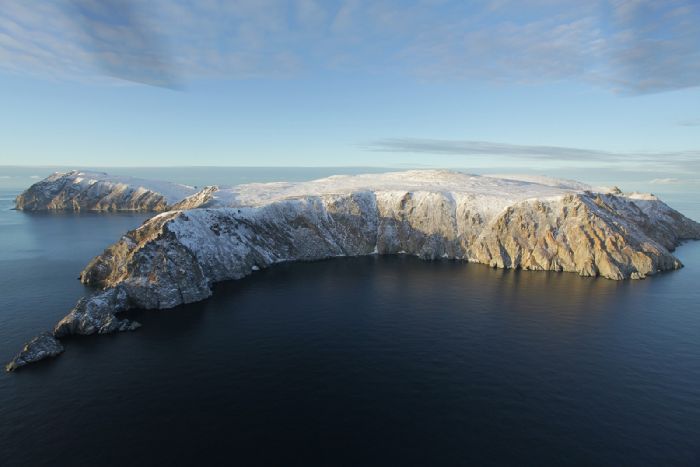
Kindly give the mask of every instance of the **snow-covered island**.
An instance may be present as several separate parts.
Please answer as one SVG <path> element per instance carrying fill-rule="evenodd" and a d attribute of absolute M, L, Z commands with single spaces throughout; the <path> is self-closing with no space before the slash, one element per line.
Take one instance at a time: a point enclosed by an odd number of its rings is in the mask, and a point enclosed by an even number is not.
<path fill-rule="evenodd" d="M 41 209 L 64 209 L 108 206 L 112 209 L 163 211 L 123 237 L 90 262 L 81 274 L 81 281 L 97 289 L 94 295 L 83 298 L 52 330 L 32 340 L 6 368 L 10 370 L 60 352 L 59 338 L 75 334 L 105 333 L 134 329 L 139 324 L 118 318 L 119 313 L 130 308 L 163 309 L 208 298 L 215 282 L 238 279 L 279 262 L 317 260 L 331 257 L 382 254 L 411 254 L 428 260 L 442 258 L 487 264 L 493 267 L 575 272 L 583 276 L 599 276 L 614 280 L 637 279 L 683 266 L 671 253 L 683 239 L 700 239 L 700 226 L 649 194 L 625 194 L 617 189 L 597 189 L 578 182 L 526 176 L 488 177 L 441 170 L 415 170 L 372 175 L 335 176 L 309 182 L 248 184 L 227 188 L 211 186 L 197 192 L 192 187 L 141 181 L 133 186 L 121 179 L 78 172 L 53 175 L 18 197 L 18 208 Z M 99 180 L 99 188 L 85 180 Z M 139 202 L 160 197 L 160 202 Z M 150 195 L 136 196 L 144 188 Z"/>
<path fill-rule="evenodd" d="M 102 172 L 81 171 L 75 170 L 67 173 L 55 173 L 43 180 L 34 184 L 16 198 L 16 209 L 28 211 L 68 210 L 75 211 L 147 211 L 158 212 L 168 210 L 172 205 L 197 191 L 194 187 L 167 182 L 140 179 L 132 177 L 112 176 Z"/>

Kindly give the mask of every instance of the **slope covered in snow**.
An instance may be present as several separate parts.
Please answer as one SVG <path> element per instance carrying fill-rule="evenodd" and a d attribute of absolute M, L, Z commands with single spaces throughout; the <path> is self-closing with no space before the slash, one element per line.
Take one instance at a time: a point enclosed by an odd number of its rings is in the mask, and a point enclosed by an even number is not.
<path fill-rule="evenodd" d="M 527 182 L 542 185 L 565 189 L 583 191 L 602 191 L 607 192 L 609 189 L 594 187 L 588 184 L 574 180 L 552 178 L 547 176 L 526 174 L 487 174 L 486 177 L 497 179 L 517 181 Z"/>
<path fill-rule="evenodd" d="M 193 187 L 166 182 L 147 180 L 130 177 L 114 176 L 99 172 L 79 171 L 73 171 L 65 173 L 56 173 L 33 185 L 16 198 L 16 208 L 20 210 L 33 211 L 55 210 L 122 211 L 162 211 L 168 209 L 171 205 L 196 192 Z"/>
<path fill-rule="evenodd" d="M 228 188 L 216 188 L 201 206 L 214 207 L 258 206 L 281 200 L 305 197 L 360 192 L 436 192 L 463 194 L 495 206 L 504 206 L 519 200 L 560 195 L 572 191 L 581 191 L 579 187 L 559 186 L 550 186 L 546 184 L 520 180 L 501 179 L 446 170 L 410 170 L 406 171 L 358 175 L 340 175 L 304 182 L 251 183 Z"/>

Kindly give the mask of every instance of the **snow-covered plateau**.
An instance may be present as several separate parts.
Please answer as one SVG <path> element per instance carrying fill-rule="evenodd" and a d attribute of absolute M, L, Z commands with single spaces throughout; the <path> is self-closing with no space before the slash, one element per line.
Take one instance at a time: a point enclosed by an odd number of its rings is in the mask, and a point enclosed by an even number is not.
<path fill-rule="evenodd" d="M 53 329 L 54 340 L 71 334 L 92 334 L 134 329 L 139 324 L 118 318 L 116 314 L 129 308 L 162 309 L 209 298 L 213 283 L 240 278 L 279 262 L 316 260 L 333 257 L 378 254 L 411 254 L 428 260 L 442 258 L 487 264 L 493 267 L 575 272 L 583 276 L 599 276 L 614 280 L 637 279 L 683 266 L 670 252 L 684 239 L 700 239 L 700 226 L 650 194 L 625 194 L 617 189 L 594 188 L 579 182 L 528 176 L 481 176 L 441 170 L 413 170 L 380 174 L 330 177 L 309 182 L 248 184 L 227 188 L 212 186 L 196 192 L 189 187 L 140 181 L 139 190 L 148 186 L 152 197 L 162 196 L 164 202 L 139 204 L 134 196 L 118 196 L 107 187 L 112 186 L 121 193 L 136 192 L 134 186 L 102 174 L 100 190 L 93 183 L 81 184 L 87 177 L 83 171 L 52 175 L 20 196 L 26 209 L 26 199 L 50 201 L 33 205 L 38 209 L 82 207 L 81 202 L 58 203 L 54 200 L 84 199 L 87 206 L 110 205 L 110 209 L 166 210 L 125 235 L 90 262 L 81 274 L 81 281 L 98 289 L 94 295 L 82 299 Z M 6 367 L 10 370 L 34 360 L 22 352 Z M 47 352 L 37 352 L 37 360 L 52 355 Z M 26 195 L 33 191 L 51 195 Z M 162 185 L 166 193 L 156 191 Z"/>

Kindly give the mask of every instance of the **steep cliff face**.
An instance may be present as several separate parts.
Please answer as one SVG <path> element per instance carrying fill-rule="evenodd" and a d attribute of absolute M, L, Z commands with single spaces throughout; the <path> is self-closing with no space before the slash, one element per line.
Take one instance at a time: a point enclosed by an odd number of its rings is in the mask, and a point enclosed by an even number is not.
<path fill-rule="evenodd" d="M 520 201 L 497 213 L 490 213 L 468 196 L 454 193 L 361 192 L 278 201 L 259 207 L 200 209 L 161 214 L 125 236 L 90 263 L 81 275 L 82 282 L 102 288 L 124 287 L 134 306 L 145 308 L 165 308 L 208 297 L 211 283 L 245 276 L 254 268 L 263 268 L 277 262 L 372 254 L 412 254 L 426 259 L 447 258 L 487 264 L 494 267 L 577 272 L 584 276 L 600 276 L 612 279 L 640 278 L 661 271 L 679 268 L 682 264 L 668 251 L 683 239 L 700 238 L 700 226 L 656 200 L 655 217 L 648 216 L 632 199 L 620 196 L 574 193 L 546 199 Z"/>
<path fill-rule="evenodd" d="M 208 298 L 215 282 L 240 278 L 278 262 L 315 260 L 329 257 L 377 254 L 410 254 L 426 259 L 446 258 L 486 264 L 493 267 L 576 272 L 583 276 L 599 276 L 611 279 L 639 279 L 658 272 L 683 267 L 670 251 L 684 239 L 700 239 L 700 226 L 650 195 L 624 195 L 619 192 L 593 193 L 575 186 L 492 179 L 438 171 L 414 171 L 404 174 L 332 178 L 304 184 L 247 185 L 225 191 L 212 186 L 182 201 L 182 207 L 211 206 L 160 213 L 126 235 L 91 261 L 81 274 L 82 281 L 103 291 L 84 299 L 54 328 L 54 335 L 103 333 L 135 328 L 139 324 L 118 319 L 115 314 L 130 308 L 167 308 Z"/>
<path fill-rule="evenodd" d="M 158 182 L 126 177 L 117 177 L 95 172 L 73 171 L 66 173 L 56 173 L 33 185 L 16 198 L 16 209 L 30 211 L 64 210 L 81 211 L 163 211 L 168 209 L 171 205 L 196 192 L 195 188 L 164 182 Z"/>
<path fill-rule="evenodd" d="M 600 276 L 611 279 L 643 278 L 656 272 L 681 268 L 681 264 L 670 252 L 683 238 L 700 238 L 699 225 L 682 216 L 676 219 L 673 233 L 648 227 L 657 221 L 645 215 L 632 201 L 621 196 L 589 194 L 570 194 L 557 201 L 527 201 L 508 208 L 484 230 L 468 249 L 469 260 L 501 268 L 519 268 L 533 270 L 549 270 L 575 272 L 583 276 Z M 611 210 L 611 205 L 616 205 L 616 210 Z M 664 212 L 672 210 L 666 206 Z"/>

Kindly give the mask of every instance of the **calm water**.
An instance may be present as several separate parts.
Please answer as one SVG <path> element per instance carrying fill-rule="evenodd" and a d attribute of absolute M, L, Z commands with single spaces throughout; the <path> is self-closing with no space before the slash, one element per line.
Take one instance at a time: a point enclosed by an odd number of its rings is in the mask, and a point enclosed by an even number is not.
<path fill-rule="evenodd" d="M 68 339 L 65 353 L 55 360 L 0 376 L 0 465 L 160 465 L 218 461 L 246 465 L 433 465 L 438 464 L 517 465 L 700 465 L 700 242 L 685 245 L 677 251 L 687 268 L 643 281 L 623 282 L 580 278 L 574 274 L 502 271 L 449 261 L 425 262 L 408 257 L 342 259 L 274 267 L 237 282 L 218 285 L 213 299 L 171 310 L 131 313 L 144 326 L 135 333 Z M 26 339 L 56 323 L 86 290 L 75 278 L 86 262 L 126 230 L 142 223 L 144 215 L 35 215 L 8 210 L 19 187 L 0 188 L 0 359 L 7 362 Z M 671 204 L 698 219 L 698 197 L 676 194 Z M 240 176 L 265 179 L 285 178 L 272 172 Z"/>

